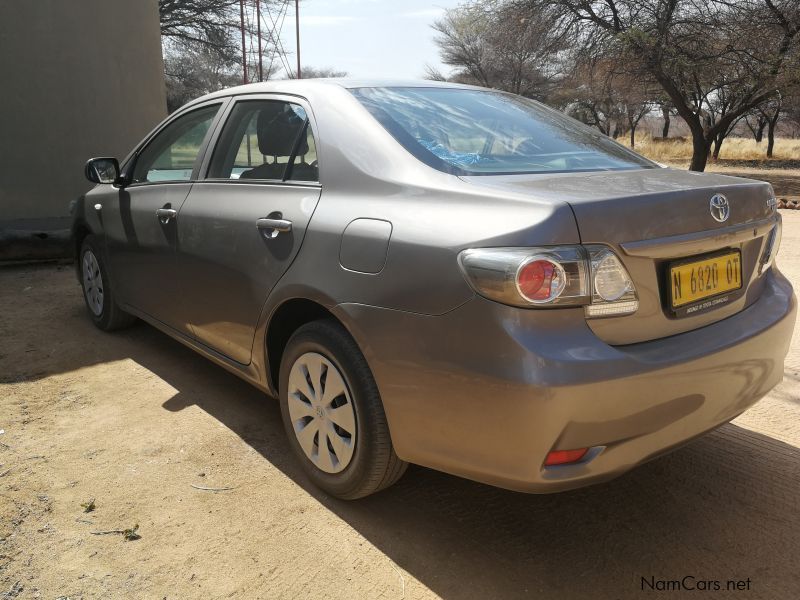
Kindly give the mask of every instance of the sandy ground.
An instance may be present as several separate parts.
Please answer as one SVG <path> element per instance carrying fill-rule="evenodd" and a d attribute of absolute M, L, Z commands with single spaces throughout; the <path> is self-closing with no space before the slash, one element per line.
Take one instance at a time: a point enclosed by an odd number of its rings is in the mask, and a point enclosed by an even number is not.
<path fill-rule="evenodd" d="M 354 504 L 332 500 L 309 487 L 292 458 L 281 427 L 277 403 L 143 323 L 122 333 L 103 334 L 85 316 L 80 291 L 70 267 L 10 267 L 0 270 L 0 584 L 0 598 L 477 598 L 620 598 L 682 594 L 642 590 L 642 578 L 738 581 L 749 588 L 724 597 L 800 599 L 800 518 L 800 336 L 796 335 L 784 382 L 763 401 L 735 421 L 684 448 L 604 485 L 548 497 L 516 494 L 415 467 L 392 489 Z M 786 211 L 781 266 L 800 287 L 800 214 Z M 118 534 L 95 535 L 91 532 L 131 528 L 138 523 L 140 540 L 126 541 Z M 194 489 L 192 485 L 234 488 L 220 493 Z M 95 498 L 96 510 L 84 514 L 81 504 Z M 690 597 L 714 598 L 721 595 L 691 593 Z"/>

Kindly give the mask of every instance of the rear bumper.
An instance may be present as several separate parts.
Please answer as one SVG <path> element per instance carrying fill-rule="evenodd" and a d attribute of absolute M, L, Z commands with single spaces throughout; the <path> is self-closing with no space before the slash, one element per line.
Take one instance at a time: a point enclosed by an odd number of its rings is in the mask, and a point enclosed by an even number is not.
<path fill-rule="evenodd" d="M 335 308 L 358 341 L 374 373 L 383 400 L 396 452 L 404 460 L 505 488 L 538 493 L 561 491 L 610 479 L 739 415 L 780 382 L 796 315 L 796 301 L 789 281 L 772 269 L 760 299 L 744 311 L 717 323 L 672 337 L 620 347 L 609 346 L 591 332 L 580 309 L 519 310 L 477 297 L 450 313 L 434 317 L 345 303 Z M 544 468 L 544 458 L 552 449 L 595 448 L 584 461 L 573 465 Z"/>

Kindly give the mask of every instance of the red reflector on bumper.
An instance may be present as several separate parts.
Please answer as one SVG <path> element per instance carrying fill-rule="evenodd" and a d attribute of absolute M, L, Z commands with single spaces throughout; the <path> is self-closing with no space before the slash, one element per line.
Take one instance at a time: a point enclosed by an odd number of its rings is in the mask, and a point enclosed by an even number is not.
<path fill-rule="evenodd" d="M 587 448 L 583 448 L 579 449 L 550 451 L 545 460 L 545 466 L 554 466 L 577 462 L 585 456 L 589 449 Z"/>

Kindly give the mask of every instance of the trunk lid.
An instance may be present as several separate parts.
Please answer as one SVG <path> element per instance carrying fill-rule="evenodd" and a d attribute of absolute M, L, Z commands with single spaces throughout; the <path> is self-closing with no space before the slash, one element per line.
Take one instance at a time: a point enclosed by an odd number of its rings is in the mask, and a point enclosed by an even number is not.
<path fill-rule="evenodd" d="M 532 175 L 465 177 L 468 182 L 555 202 L 567 202 L 572 208 L 583 244 L 605 244 L 613 248 L 628 270 L 635 284 L 640 306 L 637 312 L 628 316 L 589 319 L 588 323 L 598 336 L 612 344 L 636 343 L 676 334 L 712 323 L 738 312 L 756 300 L 763 289 L 764 279 L 758 272 L 758 265 L 768 237 L 778 218 L 771 186 L 764 182 L 727 176 L 668 169 L 644 169 L 627 171 Z M 701 308 L 699 302 L 689 313 L 670 309 L 669 268 L 676 263 L 726 252 L 741 252 L 742 289 L 717 296 L 714 305 Z M 729 209 L 728 217 L 722 223 L 712 216 L 711 198 L 721 194 L 726 199 Z"/>

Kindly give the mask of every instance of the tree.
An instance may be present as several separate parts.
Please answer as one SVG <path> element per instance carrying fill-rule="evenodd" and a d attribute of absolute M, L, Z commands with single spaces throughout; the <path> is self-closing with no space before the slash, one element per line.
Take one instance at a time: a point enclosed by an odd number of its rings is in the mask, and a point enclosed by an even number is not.
<path fill-rule="evenodd" d="M 612 61 L 600 56 L 586 56 L 577 59 L 556 100 L 565 105 L 566 113 L 591 126 L 597 127 L 600 132 L 613 137 L 618 136 L 624 122 L 624 108 L 617 93 L 616 74 Z"/>
<path fill-rule="evenodd" d="M 662 114 L 663 123 L 662 132 L 662 139 L 668 139 L 671 123 L 671 119 L 674 109 L 671 101 L 662 94 L 656 97 L 655 104 Z"/>
<path fill-rule="evenodd" d="M 301 74 L 303 79 L 318 78 L 339 78 L 348 76 L 348 72 L 330 67 L 320 67 L 303 66 L 301 69 Z"/>
<path fill-rule="evenodd" d="M 782 105 L 780 94 L 759 108 L 759 110 L 767 123 L 767 131 L 768 141 L 766 153 L 767 158 L 772 158 L 774 149 L 775 135 L 776 126 L 781 112 Z"/>
<path fill-rule="evenodd" d="M 232 37 L 237 26 L 239 0 L 159 0 L 160 25 L 162 38 L 173 41 L 207 46 L 221 52 L 229 52 L 236 47 Z"/>
<path fill-rule="evenodd" d="M 751 132 L 756 143 L 762 143 L 764 129 L 766 128 L 767 123 L 767 119 L 758 107 L 745 116 L 744 120 L 747 127 Z"/>
<path fill-rule="evenodd" d="M 630 136 L 630 142 L 631 148 L 635 148 L 635 136 L 636 130 L 641 120 L 650 112 L 651 108 L 649 101 L 645 98 L 628 97 L 624 102 L 627 120 L 627 124 Z"/>
<path fill-rule="evenodd" d="M 548 95 L 559 76 L 558 55 L 564 48 L 564 39 L 554 34 L 546 18 L 521 15 L 513 5 L 497 0 L 473 1 L 445 12 L 445 16 L 432 26 L 437 33 L 434 41 L 439 47 L 442 62 L 457 69 L 449 79 L 503 90 L 533 98 L 543 99 Z M 427 77 L 441 79 L 444 75 L 429 67 Z"/>
<path fill-rule="evenodd" d="M 800 31 L 800 5 L 794 0 L 511 0 L 522 14 L 547 16 L 547 20 L 556 24 L 561 35 L 569 32 L 575 45 L 589 48 L 601 43 L 614 44 L 625 50 L 658 83 L 689 127 L 692 135 L 693 151 L 690 170 L 702 171 L 705 167 L 711 144 L 734 123 L 756 107 L 777 96 L 776 83 L 790 58 L 796 53 Z M 708 119 L 708 101 L 722 93 L 728 98 L 727 110 L 716 119 Z"/>
<path fill-rule="evenodd" d="M 174 110 L 195 97 L 237 84 L 241 81 L 242 60 L 241 35 L 241 8 L 239 0 L 159 0 L 160 19 L 167 91 L 167 104 L 170 111 Z M 275 41 L 267 29 L 261 31 L 263 55 L 269 59 L 264 65 L 263 79 L 270 79 L 279 69 Z M 259 72 L 258 57 L 248 52 L 248 70 L 253 73 Z M 255 17 L 250 10 L 246 15 L 247 34 L 257 35 L 257 31 L 249 31 L 254 25 Z M 262 11 L 268 12 L 270 5 L 276 5 L 279 0 L 261 0 Z"/>
<path fill-rule="evenodd" d="M 796 88 L 785 89 L 782 95 L 782 121 L 787 128 L 792 137 L 800 137 L 800 89 Z"/>
<path fill-rule="evenodd" d="M 213 45 L 192 43 L 165 47 L 164 58 L 168 111 L 172 112 L 186 103 L 202 95 L 241 83 L 240 66 L 237 61 L 226 54 L 217 51 Z"/>
<path fill-rule="evenodd" d="M 567 113 L 590 125 L 596 126 L 601 132 L 614 138 L 629 133 L 631 146 L 635 146 L 635 135 L 639 122 L 652 111 L 654 93 L 647 73 L 643 73 L 628 61 L 624 55 L 617 52 L 618 48 L 600 45 L 594 48 L 575 53 L 569 62 L 572 66 L 571 72 L 561 85 L 559 90 L 548 99 L 565 107 Z"/>
<path fill-rule="evenodd" d="M 705 102 L 707 106 L 707 110 L 703 110 L 704 126 L 709 130 L 716 129 L 717 132 L 712 141 L 713 145 L 711 155 L 714 160 L 718 159 L 723 142 L 730 134 L 744 115 L 732 120 L 726 119 L 727 115 L 735 105 L 735 96 L 732 95 L 730 87 L 720 84 L 715 88 L 714 93 L 705 98 Z M 724 120 L 728 122 L 727 126 L 721 126 L 717 127 L 717 123 Z"/>

